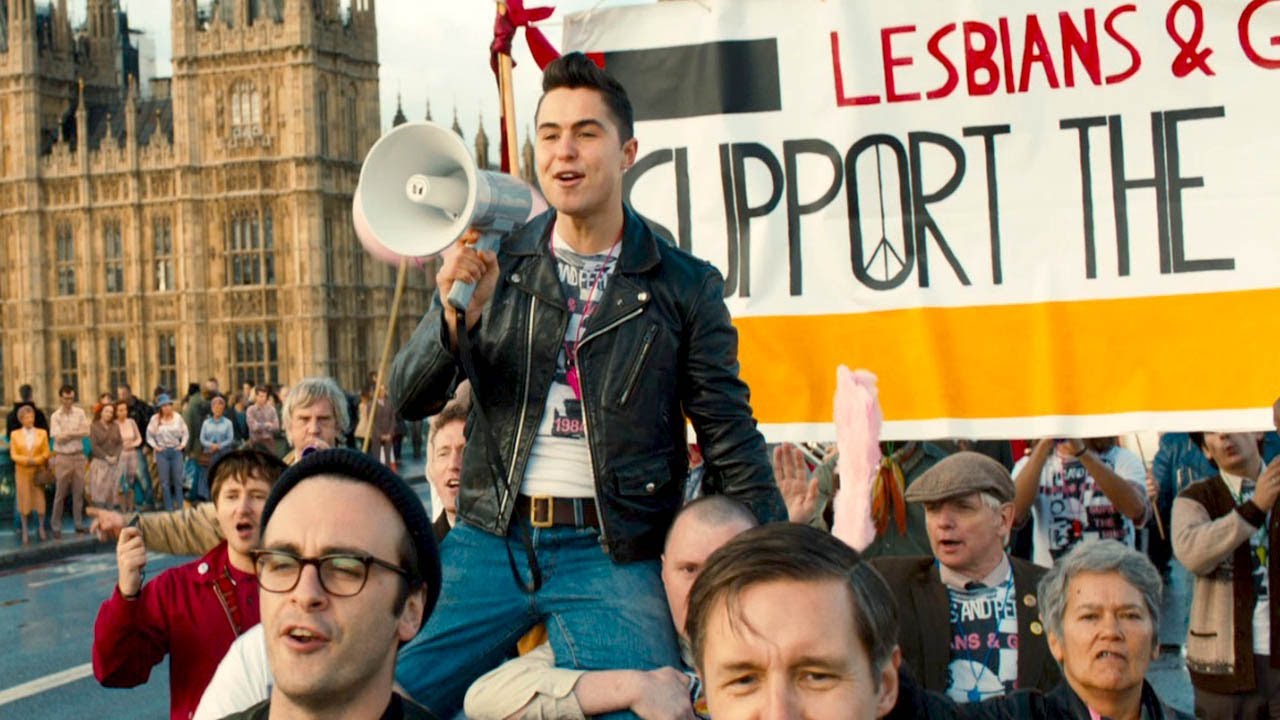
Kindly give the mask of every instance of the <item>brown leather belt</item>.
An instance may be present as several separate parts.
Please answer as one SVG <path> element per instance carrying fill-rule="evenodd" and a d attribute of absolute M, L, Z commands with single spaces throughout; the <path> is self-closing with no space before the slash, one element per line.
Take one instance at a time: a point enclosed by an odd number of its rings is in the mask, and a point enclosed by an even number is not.
<path fill-rule="evenodd" d="M 515 512 L 520 516 L 528 518 L 532 527 L 541 528 L 556 526 L 569 526 L 583 528 L 594 528 L 599 526 L 599 518 L 594 498 L 560 498 L 549 496 L 529 496 L 521 494 L 517 498 Z"/>

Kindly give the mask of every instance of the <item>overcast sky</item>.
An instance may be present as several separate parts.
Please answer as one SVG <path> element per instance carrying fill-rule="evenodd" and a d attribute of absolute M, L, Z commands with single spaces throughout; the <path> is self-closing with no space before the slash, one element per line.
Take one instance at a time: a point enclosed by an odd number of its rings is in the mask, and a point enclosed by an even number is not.
<path fill-rule="evenodd" d="M 494 161 L 496 154 L 498 100 L 496 85 L 487 63 L 496 6 L 494 0 L 375 0 L 378 29 L 382 126 L 388 128 L 394 114 L 397 90 L 402 96 L 405 113 L 411 121 L 424 119 L 428 97 L 434 120 L 450 124 L 455 107 L 468 140 L 473 138 L 478 117 L 483 112 L 486 130 L 494 144 Z M 147 31 L 155 39 L 158 77 L 170 75 L 170 0 L 120 0 L 134 28 Z M 532 107 L 537 98 L 540 73 L 520 33 L 515 44 L 518 130 L 522 141 L 526 125 L 532 125 Z M 556 48 L 561 48 L 561 18 L 569 13 L 603 7 L 650 2 L 654 0 L 526 0 L 526 6 L 555 6 L 557 12 L 540 26 Z M 70 13 L 75 24 L 83 22 L 86 0 L 69 0 Z"/>

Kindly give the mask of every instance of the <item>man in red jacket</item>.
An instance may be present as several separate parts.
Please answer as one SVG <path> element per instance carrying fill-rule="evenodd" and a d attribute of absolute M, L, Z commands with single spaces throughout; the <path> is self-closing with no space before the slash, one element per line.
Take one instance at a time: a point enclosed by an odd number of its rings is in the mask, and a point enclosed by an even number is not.
<path fill-rule="evenodd" d="M 195 710 L 204 690 L 226 650 L 241 632 L 259 622 L 258 585 L 250 552 L 259 542 L 261 512 L 272 487 L 285 466 L 279 459 L 258 449 L 228 451 L 210 467 L 211 489 L 223 541 L 197 561 L 165 571 L 147 585 L 142 584 L 147 552 L 138 527 L 125 527 L 117 543 L 118 586 L 101 607 L 94 627 L 93 666 L 96 679 L 105 687 L 133 687 L 147 682 L 152 668 L 172 652 L 170 667 L 171 719 L 187 720 Z"/>

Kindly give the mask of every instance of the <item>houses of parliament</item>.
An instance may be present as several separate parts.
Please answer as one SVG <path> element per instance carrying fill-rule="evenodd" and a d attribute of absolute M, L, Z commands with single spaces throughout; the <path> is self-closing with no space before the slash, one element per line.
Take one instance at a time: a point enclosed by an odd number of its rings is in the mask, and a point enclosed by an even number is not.
<path fill-rule="evenodd" d="M 52 405 L 60 384 L 74 385 L 86 400 L 127 381 L 143 397 L 159 385 L 174 393 L 210 376 L 233 388 L 244 382 L 291 383 L 310 375 L 331 375 L 347 388 L 358 388 L 378 363 L 393 297 L 396 269 L 368 256 L 351 229 L 351 202 L 364 156 L 380 134 L 377 38 L 372 0 L 353 0 L 349 8 L 328 0 L 171 0 L 172 77 L 139 82 L 139 51 L 118 0 L 88 0 L 85 25 L 72 29 L 65 0 L 38 8 L 33 0 L 0 0 L 0 368 L 0 399 L 11 400 L 20 384 L 32 384 L 38 404 Z M 411 269 L 397 324 L 395 346 L 408 337 L 430 301 L 430 268 Z M 478 162 L 487 166 L 488 142 L 481 129 L 475 139 Z"/>

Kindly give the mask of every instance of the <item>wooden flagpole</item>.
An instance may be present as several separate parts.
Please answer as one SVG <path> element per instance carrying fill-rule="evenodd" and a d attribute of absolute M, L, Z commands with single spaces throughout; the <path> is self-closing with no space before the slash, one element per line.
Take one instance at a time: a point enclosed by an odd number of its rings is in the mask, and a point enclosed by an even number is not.
<path fill-rule="evenodd" d="M 377 409 L 378 396 L 385 384 L 384 380 L 389 364 L 398 316 L 398 312 L 403 292 L 407 279 L 408 259 L 403 257 L 399 261 L 396 283 L 386 337 L 385 337 L 377 375 L 375 381 L 375 387 L 369 410 L 370 416 L 370 427 L 363 444 L 362 451 L 368 453 L 373 435 L 373 417 Z M 359 421 L 358 416 L 356 420 L 357 426 Z"/>
<path fill-rule="evenodd" d="M 514 95 L 512 82 L 513 62 L 509 54 L 499 52 L 499 81 L 507 143 L 507 154 L 509 174 L 519 176 L 519 161 L 518 144 L 516 140 L 516 129 Z M 376 411 L 378 397 L 385 384 L 384 380 L 389 364 L 400 303 L 407 278 L 408 260 L 401 257 L 391 312 L 370 407 L 370 416 Z M 364 441 L 363 452 L 368 452 L 373 435 L 372 420 L 371 416 L 371 428 Z M 509 12 L 506 2 L 498 2 L 497 13 L 505 15 Z"/>
<path fill-rule="evenodd" d="M 1166 540 L 1166 534 L 1160 514 L 1158 503 L 1153 501 L 1153 513 L 1155 517 L 1159 535 L 1162 540 Z M 1147 467 L 1146 457 L 1143 448 L 1140 436 L 1134 432 L 1134 436 L 1144 468 Z"/>
<path fill-rule="evenodd" d="M 518 146 L 516 135 L 516 123 L 513 84 L 513 62 L 511 56 L 506 53 L 499 53 L 499 81 L 505 131 L 509 174 L 516 176 L 520 175 Z M 500 15 L 506 15 L 508 11 L 507 3 L 499 1 L 497 10 Z"/>

